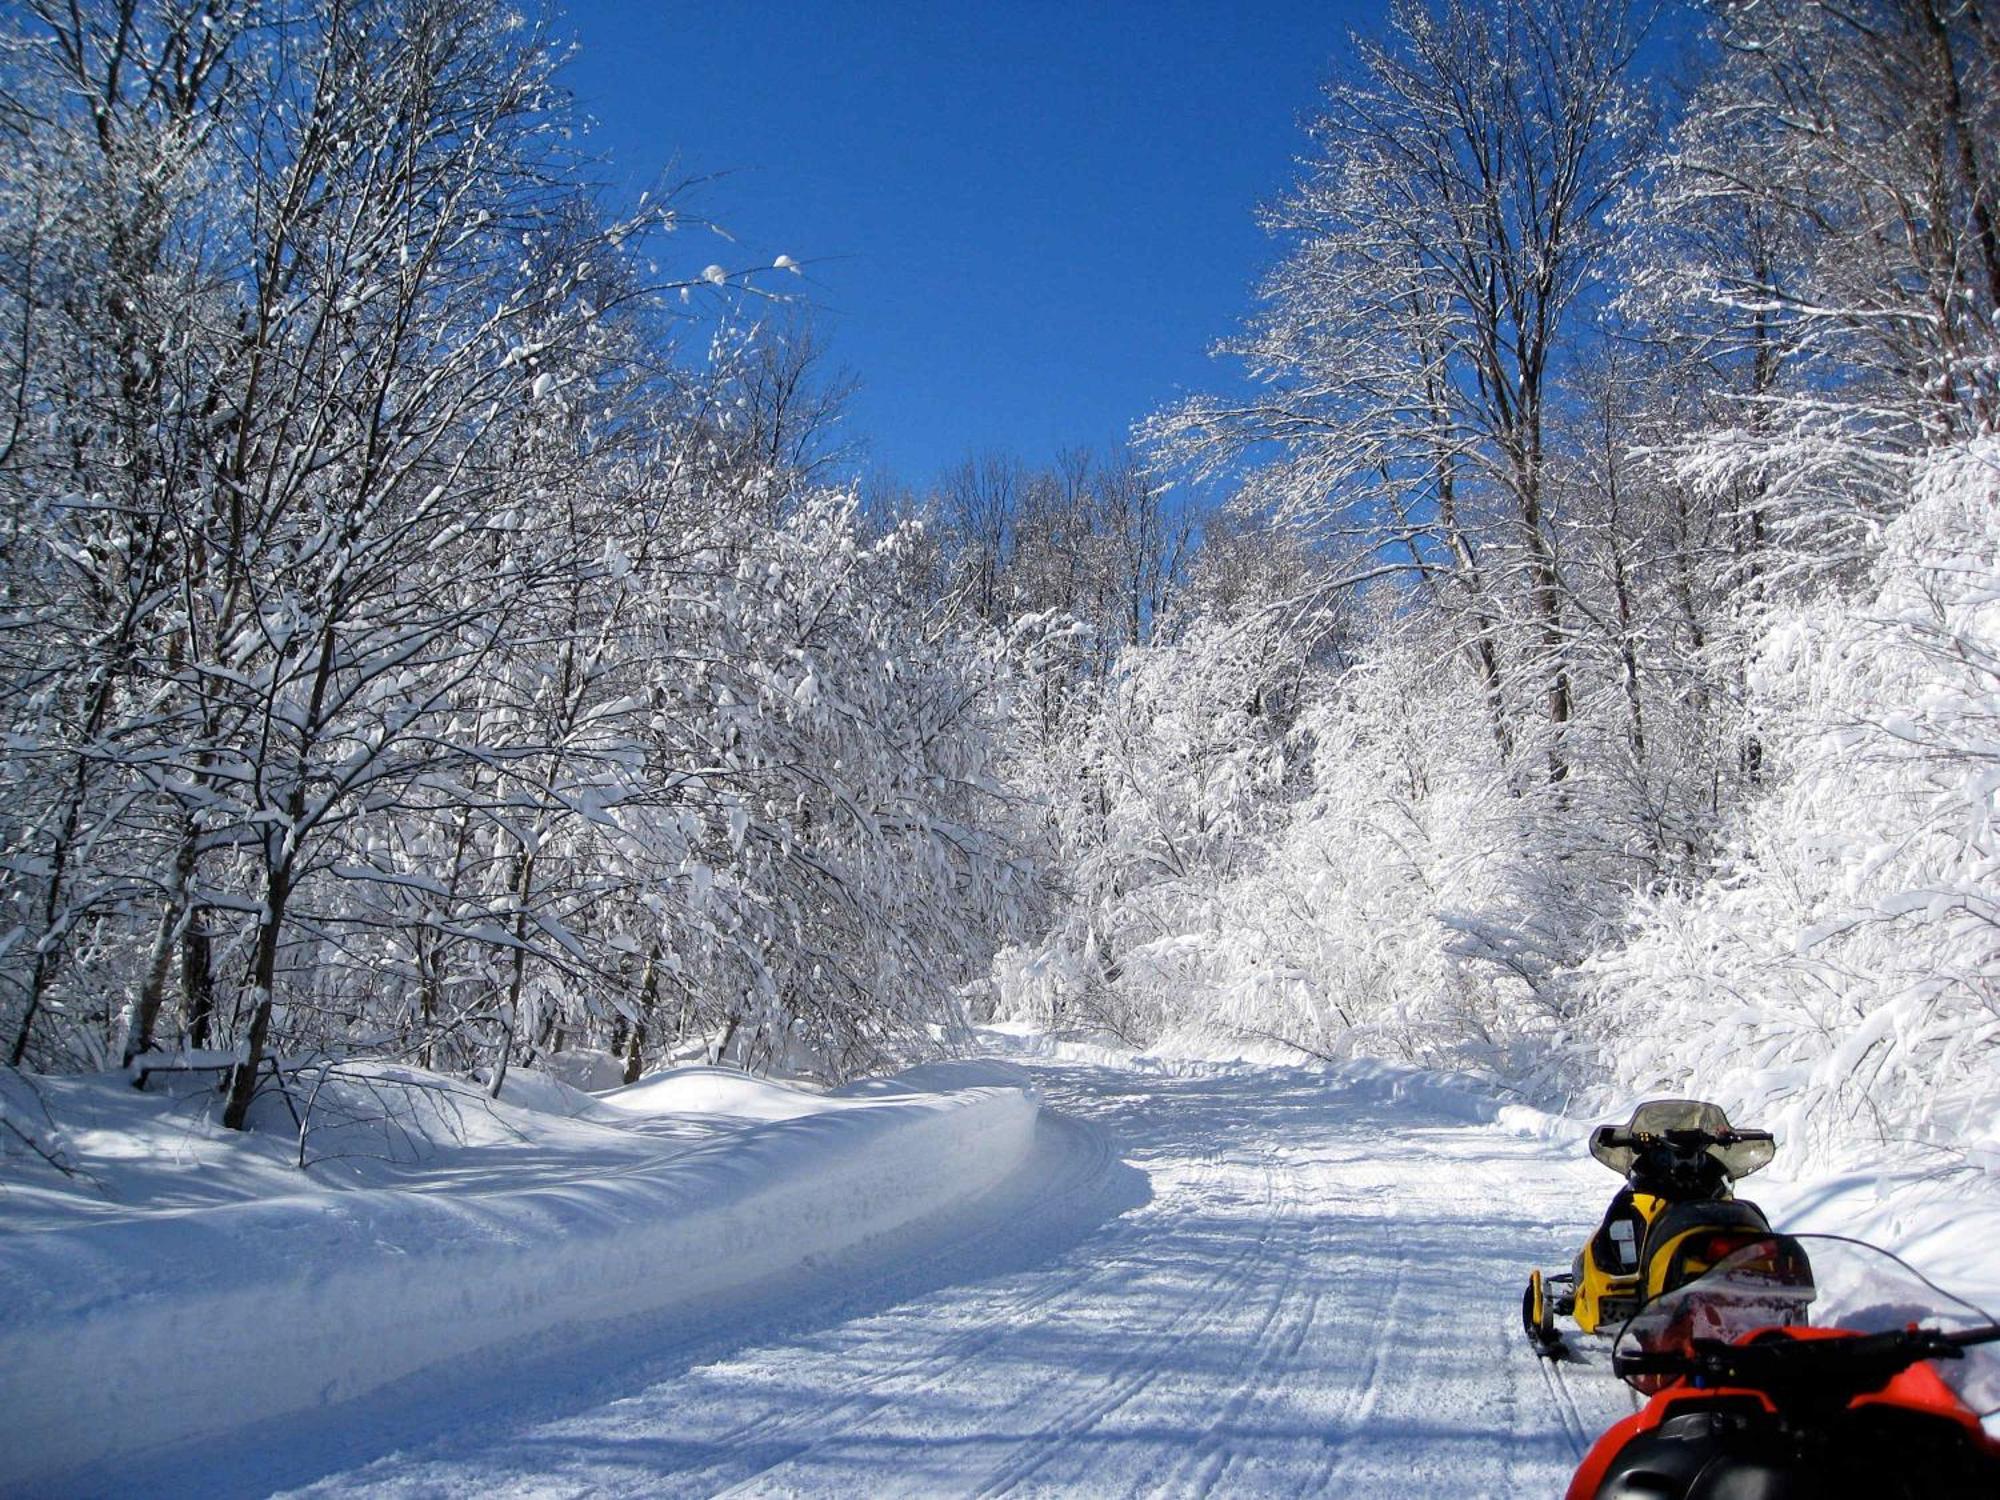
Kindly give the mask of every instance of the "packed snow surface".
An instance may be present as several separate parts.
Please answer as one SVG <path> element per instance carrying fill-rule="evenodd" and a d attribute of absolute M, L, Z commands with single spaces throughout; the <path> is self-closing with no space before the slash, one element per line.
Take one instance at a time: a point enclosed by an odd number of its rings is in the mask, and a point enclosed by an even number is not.
<path fill-rule="evenodd" d="M 399 1299 L 397 1345 L 428 1348 L 425 1366 L 251 1422 L 240 1417 L 260 1371 L 216 1369 L 210 1322 L 183 1312 L 174 1344 L 149 1347 L 156 1382 L 200 1379 L 235 1422 L 198 1439 L 44 1473 L 35 1494 L 91 1494 L 142 1486 L 154 1494 L 467 1495 L 1558 1495 L 1586 1442 L 1633 1404 L 1590 1340 L 1575 1363 L 1550 1367 L 1534 1357 L 1518 1329 L 1519 1288 L 1529 1265 L 1565 1262 L 1617 1183 L 1582 1153 L 1582 1124 L 1557 1120 L 1447 1079 L 1362 1063 L 1326 1070 L 1173 1061 L 995 1033 L 1014 1063 L 923 1069 L 828 1100 L 733 1075 L 690 1072 L 576 1104 L 571 1130 L 623 1115 L 686 1131 L 705 1109 L 730 1112 L 730 1128 L 672 1159 L 700 1164 L 705 1190 L 768 1206 L 733 1249 L 738 1275 L 717 1279 L 699 1256 L 668 1251 L 649 1266 L 654 1278 L 700 1292 L 545 1324 L 539 1337 L 466 1346 L 457 1329 L 516 1310 L 532 1279 L 490 1288 L 491 1247 L 451 1247 L 452 1263 L 479 1270 L 448 1294 Z M 1791 1185 L 1773 1173 L 1756 1196 L 1796 1228 L 1857 1229 L 1904 1248 L 1953 1288 L 1992 1297 L 1992 1199 L 1890 1178 Z M 591 1229 L 599 1210 L 628 1225 L 661 1199 L 606 1205 L 589 1171 L 520 1195 L 536 1209 L 506 1220 L 533 1243 Z M 829 1210 L 870 1183 L 940 1173 L 952 1194 L 843 1242 Z M 290 1240 L 324 1234 L 376 1269 L 344 1285 L 323 1265 L 324 1297 L 382 1295 L 385 1265 L 422 1263 L 424 1246 L 368 1244 L 291 1206 Z M 839 1132 L 910 1111 L 960 1122 L 940 1138 L 877 1154 L 903 1130 L 852 1136 L 875 1172 L 829 1178 Z M 1000 1109 L 1016 1152 L 958 1140 L 983 1108 Z M 273 1315 L 260 1334 L 300 1358 L 328 1357 Z M 1024 1074 L 1045 1105 L 1038 1113 L 966 1101 L 1024 1099 Z M 557 1257 L 532 1260 L 535 1273 L 590 1287 Z M 40 1402 L 37 1421 L 71 1420 Z"/>

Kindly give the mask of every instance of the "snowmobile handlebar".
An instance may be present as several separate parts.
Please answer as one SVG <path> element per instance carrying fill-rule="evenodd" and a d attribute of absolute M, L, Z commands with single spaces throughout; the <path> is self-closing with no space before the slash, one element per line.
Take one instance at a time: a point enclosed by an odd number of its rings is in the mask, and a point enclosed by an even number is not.
<path fill-rule="evenodd" d="M 1641 1149 L 1659 1144 L 1664 1144 L 1685 1150 L 1702 1150 L 1712 1146 L 1726 1147 L 1753 1142 L 1773 1141 L 1774 1137 L 1769 1131 L 1732 1129 L 1718 1132 L 1696 1129 L 1671 1129 L 1657 1132 L 1634 1131 L 1619 1127 L 1603 1127 L 1598 1135 L 1606 1147 Z"/>
<path fill-rule="evenodd" d="M 1613 1372 L 1623 1379 L 1638 1376 L 1691 1376 L 1697 1384 L 1760 1390 L 1780 1401 L 1821 1398 L 1845 1399 L 1878 1390 L 1899 1372 L 1925 1359 L 1960 1359 L 1968 1346 L 2000 1341 L 2000 1325 L 1956 1333 L 1915 1326 L 1904 1329 L 1834 1338 L 1795 1338 L 1773 1329 L 1742 1343 L 1696 1337 L 1687 1350 L 1613 1352 Z"/>

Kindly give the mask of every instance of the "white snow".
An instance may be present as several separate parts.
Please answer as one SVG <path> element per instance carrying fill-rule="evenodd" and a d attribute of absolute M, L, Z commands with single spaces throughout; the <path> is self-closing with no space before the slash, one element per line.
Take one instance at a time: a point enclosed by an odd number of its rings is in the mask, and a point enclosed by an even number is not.
<path fill-rule="evenodd" d="M 679 1068 L 597 1096 L 601 1108 L 637 1116 L 715 1115 L 762 1121 L 792 1119 L 829 1107 L 838 1101 L 724 1067 Z"/>
<path fill-rule="evenodd" d="M 44 1484 L 58 1471 L 353 1398 L 413 1372 L 617 1319 L 689 1311 L 727 1291 L 894 1231 L 1009 1176 L 1029 1148 L 1037 1104 L 1022 1075 L 986 1065 L 931 1072 L 926 1086 L 845 1098 L 718 1079 L 712 1069 L 623 1091 L 596 1105 L 549 1079 L 529 1084 L 535 1103 L 575 1107 L 575 1116 L 456 1099 L 477 1144 L 428 1151 L 423 1189 L 325 1184 L 294 1172 L 289 1193 L 181 1207 L 199 1192 L 148 1194 L 147 1206 L 122 1209 L 78 1200 L 66 1216 L 54 1189 L 0 1199 L 0 1225 L 27 1219 L 29 1232 L 0 1235 L 0 1408 L 9 1412 L 10 1440 L 0 1447 L 0 1487 Z M 92 1132 L 72 1132 L 75 1148 L 120 1183 L 233 1171 L 229 1145 L 185 1124 L 148 1134 L 161 1151 L 123 1168 L 91 1159 Z M 116 1080 L 67 1081 L 69 1096 L 117 1090 Z M 396 1165 L 375 1163 L 375 1182 Z M 104 1113 L 133 1112 L 118 1099 Z"/>
<path fill-rule="evenodd" d="M 986 1033 L 999 1060 L 929 1066 L 826 1096 L 723 1069 L 687 1067 L 591 1098 L 535 1073 L 510 1083 L 511 1104 L 466 1110 L 458 1141 L 429 1139 L 420 1164 L 359 1160 L 330 1182 L 270 1162 L 253 1198 L 219 1203 L 173 1181 L 250 1165 L 179 1111 L 84 1080 L 51 1099 L 78 1157 L 166 1207 L 58 1207 L 53 1186 L 1 1197 L 0 1284 L 13 1316 L 0 1340 L 0 1398 L 23 1441 L 0 1451 L 0 1484 L 51 1496 L 143 1487 L 151 1494 L 471 1495 L 1409 1494 L 1558 1494 L 1587 1441 L 1632 1406 L 1593 1340 L 1573 1365 L 1545 1366 L 1520 1336 L 1517 1299 L 1529 1266 L 1564 1264 L 1617 1185 L 1581 1148 L 1588 1124 L 1520 1106 L 1469 1080 L 1365 1061 L 1311 1069 L 1147 1054 L 1010 1027 Z M 1782 1154 L 1753 1193 L 1786 1228 L 1859 1232 L 1894 1247 L 1955 1292 L 2000 1303 L 1990 1246 L 2000 1207 L 1990 1189 L 1919 1175 L 1789 1180 Z M 171 1124 L 146 1134 L 158 1159 L 107 1163 L 102 1146 L 135 1133 L 136 1110 Z M 329 1131 L 333 1143 L 360 1144 L 366 1123 Z"/>

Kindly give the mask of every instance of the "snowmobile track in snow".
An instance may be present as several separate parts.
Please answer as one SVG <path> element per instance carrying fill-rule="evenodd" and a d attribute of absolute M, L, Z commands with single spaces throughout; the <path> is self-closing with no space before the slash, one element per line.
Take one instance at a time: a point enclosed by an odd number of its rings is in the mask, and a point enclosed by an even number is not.
<path fill-rule="evenodd" d="M 1571 1444 L 1576 1459 L 1580 1462 L 1587 1451 L 1594 1436 L 1578 1409 L 1576 1400 L 1569 1388 L 1568 1378 L 1558 1359 L 1538 1356 L 1537 1360 L 1545 1380 L 1552 1404 Z"/>
<path fill-rule="evenodd" d="M 1202 1279 L 1184 1305 L 1169 1319 L 1125 1345 L 1114 1377 L 1064 1410 L 1056 1411 L 1036 1440 L 1022 1444 L 1009 1464 L 972 1493 L 979 1496 L 1009 1495 L 1058 1454 L 1072 1447 L 1111 1413 L 1133 1401 L 1160 1376 L 1164 1354 L 1183 1339 L 1199 1337 L 1227 1321 L 1249 1294 L 1242 1268 L 1250 1262 L 1266 1258 L 1291 1208 L 1267 1164 L 1257 1232 Z M 1280 1298 L 1250 1335 L 1252 1351 L 1264 1349 L 1264 1336 L 1283 1302 Z M 1213 1158 L 1203 1162 L 1197 1182 L 1210 1183 L 1222 1175 Z"/>
<path fill-rule="evenodd" d="M 799 1438 L 794 1454 L 806 1452 L 816 1439 L 802 1436 L 834 1424 L 843 1430 L 853 1425 L 838 1420 L 849 1413 L 857 1423 L 885 1403 L 878 1392 L 894 1384 L 945 1382 L 972 1364 L 1012 1326 L 1066 1293 L 1069 1288 L 1054 1282 L 1031 1287 L 961 1331 L 904 1361 L 878 1368 L 831 1393 L 835 1406 L 806 1409 L 775 1408 L 728 1432 L 716 1447 L 765 1448 Z M 1116 1161 L 1104 1132 L 1071 1118 L 1045 1117 L 1043 1130 L 1060 1138 L 1069 1149 L 1057 1155 L 1056 1174 L 1041 1184 L 1040 1206 L 1046 1213 L 1052 1199 L 1082 1200 L 1101 1184 Z M 960 1253 L 997 1240 L 1010 1232 L 1008 1223 L 995 1221 L 958 1242 Z M 716 1495 L 741 1493 L 741 1486 L 732 1486 Z"/>

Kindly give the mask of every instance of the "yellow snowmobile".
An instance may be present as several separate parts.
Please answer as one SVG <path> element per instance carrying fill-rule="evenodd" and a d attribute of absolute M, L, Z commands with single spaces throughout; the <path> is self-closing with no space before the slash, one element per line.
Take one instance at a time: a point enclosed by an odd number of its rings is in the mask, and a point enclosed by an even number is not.
<path fill-rule="evenodd" d="M 1733 1129 L 1719 1105 L 1671 1098 L 1641 1103 L 1624 1126 L 1600 1125 L 1590 1135 L 1591 1155 L 1626 1178 L 1626 1186 L 1614 1197 L 1601 1224 L 1566 1273 L 1532 1272 L 1523 1296 L 1522 1317 L 1527 1334 L 1541 1354 L 1554 1356 L 1564 1348 L 1554 1318 L 1570 1317 L 1583 1333 L 1612 1332 L 1649 1300 L 1685 1284 L 1758 1235 L 1770 1234 L 1769 1221 L 1755 1204 L 1733 1199 L 1731 1183 L 1765 1166 L 1775 1154 L 1775 1138 L 1767 1131 Z"/>

